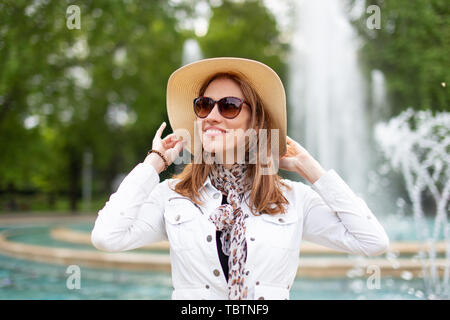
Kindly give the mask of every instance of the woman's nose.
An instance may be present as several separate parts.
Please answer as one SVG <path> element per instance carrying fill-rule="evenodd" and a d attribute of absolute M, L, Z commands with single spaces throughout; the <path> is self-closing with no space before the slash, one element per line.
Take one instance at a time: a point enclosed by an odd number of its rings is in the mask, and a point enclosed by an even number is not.
<path fill-rule="evenodd" d="M 217 101 L 211 111 L 205 119 L 206 120 L 210 120 L 221 121 L 222 119 L 222 117 L 218 109 L 218 106 Z"/>

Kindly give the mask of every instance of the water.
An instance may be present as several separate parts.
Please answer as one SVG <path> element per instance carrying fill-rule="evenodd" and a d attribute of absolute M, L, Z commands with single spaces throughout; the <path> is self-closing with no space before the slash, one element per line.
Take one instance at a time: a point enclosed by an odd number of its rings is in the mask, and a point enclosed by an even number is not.
<path fill-rule="evenodd" d="M 93 246 L 86 244 L 81 244 L 62 241 L 53 238 L 50 233 L 51 229 L 58 227 L 63 227 L 77 232 L 90 233 L 94 227 L 93 223 L 69 223 L 63 224 L 60 223 L 56 224 L 44 224 L 40 226 L 32 226 L 34 225 L 23 226 L 19 225 L 0 228 L 0 232 L 6 230 L 14 231 L 14 233 L 8 236 L 8 239 L 15 242 L 52 247 L 68 248 L 88 250 L 96 250 Z M 414 241 L 418 240 L 414 227 L 414 219 L 410 216 L 391 215 L 383 218 L 377 218 L 384 227 L 391 241 L 391 242 L 402 241 Z M 434 219 L 428 218 L 426 221 L 427 228 L 432 228 L 434 225 Z M 144 249 L 137 249 L 136 252 L 149 252 L 154 250 Z M 442 232 L 438 235 L 437 240 L 443 240 L 444 236 Z"/>
<path fill-rule="evenodd" d="M 59 300 L 82 299 L 170 299 L 171 289 L 171 279 L 169 273 L 147 272 L 130 272 L 118 270 L 107 270 L 81 267 L 81 284 L 80 289 L 69 290 L 66 285 L 68 274 L 66 274 L 66 266 L 53 265 L 12 258 L 0 255 L 0 299 L 55 299 Z"/>
<path fill-rule="evenodd" d="M 385 123 L 379 123 L 376 128 L 376 134 L 377 140 L 386 157 L 394 169 L 401 172 L 403 176 L 414 216 L 417 237 L 421 242 L 430 244 L 428 251 L 419 251 L 419 257 L 424 262 L 430 262 L 430 266 L 423 269 L 427 295 L 431 294 L 443 298 L 450 298 L 450 225 L 448 221 L 450 194 L 450 113 L 444 112 L 433 114 L 429 111 L 415 111 L 409 109 Z M 435 262 L 436 254 L 433 246 L 442 236 L 446 243 L 446 254 L 447 264 L 444 270 L 444 275 L 441 280 Z M 431 228 L 426 222 L 431 216 L 434 222 Z"/>
<path fill-rule="evenodd" d="M 383 74 L 376 70 L 371 71 L 372 86 L 370 92 L 360 71 L 357 54 L 361 44 L 356 32 L 350 23 L 345 1 L 326 0 L 316 1 L 301 0 L 297 2 L 290 66 L 289 100 L 290 106 L 290 127 L 301 128 L 291 133 L 326 169 L 334 168 L 357 194 L 362 194 L 374 212 L 391 212 L 383 209 L 384 204 L 389 206 L 399 189 L 395 187 L 395 179 L 379 178 L 374 169 L 380 159 L 375 140 L 379 143 L 392 167 L 396 168 L 407 190 L 413 213 L 416 237 L 422 243 L 430 243 L 429 252 L 419 251 L 421 262 L 431 262 L 431 266 L 423 269 L 427 296 L 450 298 L 450 263 L 446 266 L 442 280 L 434 263 L 436 256 L 433 244 L 439 239 L 444 239 L 447 244 L 446 258 L 450 261 L 450 225 L 447 221 L 450 196 L 450 131 L 450 113 L 443 113 L 434 117 L 428 112 L 419 112 L 416 117 L 412 109 L 384 124 L 374 123 L 388 114 Z M 398 228 L 399 224 L 382 224 L 388 228 Z M 431 227 L 425 216 L 432 217 L 433 223 Z M 368 112 L 366 105 L 371 105 L 372 112 Z M 374 184 L 378 189 L 374 198 Z M 372 101 L 366 96 L 369 91 Z M 415 123 L 414 128 L 410 127 L 410 123 Z M 364 2 L 356 1 L 359 6 Z"/>
<path fill-rule="evenodd" d="M 198 43 L 195 39 L 187 39 L 184 43 L 183 47 L 182 58 L 182 65 L 185 65 L 201 59 L 203 58 L 203 53 L 202 55 L 201 49 Z"/>
<path fill-rule="evenodd" d="M 170 299 L 172 283 L 170 273 L 166 273 L 150 271 L 133 271 L 81 267 L 81 289 L 69 290 L 66 285 L 67 277 L 66 270 L 68 266 L 41 263 L 8 257 L 0 253 L 0 299 L 154 299 Z M 347 277 L 326 279 L 304 278 L 296 278 L 291 290 L 291 299 L 424 299 L 423 281 L 405 273 L 400 278 L 382 277 L 379 289 L 369 289 L 367 283 L 368 275 L 363 273 L 359 274 L 355 273 Z M 51 237 L 50 232 L 53 227 L 62 227 L 81 232 L 91 232 L 93 223 L 56 223 L 47 225 L 14 225 L 1 228 L 0 231 L 11 230 L 15 231 L 8 239 L 15 242 L 53 247 L 59 247 L 86 250 L 97 250 L 87 244 L 78 244 L 57 240 Z M 415 240 L 412 220 L 401 218 L 404 226 L 387 230 L 392 238 L 406 240 Z M 399 226 L 399 220 L 389 220 L 387 224 Z M 133 252 L 145 253 L 151 250 L 140 249 Z M 306 254 L 301 257 L 314 257 Z"/>
<path fill-rule="evenodd" d="M 372 87 L 371 85 L 372 107 L 373 112 L 372 119 L 386 118 L 389 114 L 389 110 L 387 102 L 387 97 L 384 74 L 379 70 L 371 70 L 371 79 Z"/>
<path fill-rule="evenodd" d="M 20 225 L 0 228 L 0 232 L 8 230 L 8 240 L 19 243 L 57 248 L 65 248 L 83 250 L 97 251 L 98 250 L 89 244 L 76 243 L 64 241 L 53 238 L 50 232 L 53 228 L 63 227 L 75 231 L 89 234 L 93 230 L 94 224 L 92 223 L 74 223 L 64 224 L 59 223 L 55 224 L 47 224 L 39 226 L 35 226 L 31 225 L 27 226 L 20 226 Z M 154 249 L 140 248 L 133 251 L 136 253 L 160 253 L 162 250 Z"/>
<path fill-rule="evenodd" d="M 98 269 L 82 267 L 80 289 L 69 290 L 66 285 L 67 278 L 66 267 L 34 262 L 12 258 L 0 255 L 0 299 L 51 299 L 60 300 L 83 299 L 111 299 L 115 300 L 136 299 L 170 299 L 172 284 L 170 274 L 150 271 L 146 272 Z M 291 290 L 291 299 L 311 299 L 315 300 L 330 299 L 423 299 L 423 288 L 421 288 L 421 281 L 390 278 L 383 278 L 379 289 L 367 289 L 365 278 L 353 279 L 341 278 L 343 279 L 296 279 Z"/>
<path fill-rule="evenodd" d="M 290 107 L 289 124 L 291 128 L 301 128 L 289 133 L 295 138 L 327 169 L 334 168 L 356 192 L 366 193 L 367 175 L 371 160 L 368 136 L 370 129 L 365 108 L 366 103 L 365 84 L 360 72 L 357 55 L 359 44 L 355 31 L 349 22 L 344 8 L 345 2 L 332 0 L 310 1 L 297 1 L 295 22 L 290 61 L 290 76 L 288 96 Z"/>

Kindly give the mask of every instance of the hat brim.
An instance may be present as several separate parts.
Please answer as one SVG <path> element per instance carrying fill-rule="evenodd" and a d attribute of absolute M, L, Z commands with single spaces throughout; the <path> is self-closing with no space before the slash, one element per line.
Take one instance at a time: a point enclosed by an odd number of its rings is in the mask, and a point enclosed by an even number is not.
<path fill-rule="evenodd" d="M 169 121 L 172 128 L 175 133 L 181 129 L 187 130 L 192 138 L 185 148 L 192 154 L 194 149 L 194 124 L 196 120 L 196 116 L 193 111 L 193 99 L 197 97 L 202 84 L 212 75 L 219 72 L 232 72 L 240 74 L 249 81 L 262 100 L 266 111 L 271 119 L 273 124 L 273 129 L 279 129 L 279 157 L 283 156 L 286 152 L 286 133 L 287 129 L 286 108 L 286 97 L 284 87 L 281 80 L 275 71 L 263 63 L 250 59 L 231 57 L 220 57 L 200 60 L 186 65 L 178 69 L 171 74 L 168 81 L 166 99 Z"/>

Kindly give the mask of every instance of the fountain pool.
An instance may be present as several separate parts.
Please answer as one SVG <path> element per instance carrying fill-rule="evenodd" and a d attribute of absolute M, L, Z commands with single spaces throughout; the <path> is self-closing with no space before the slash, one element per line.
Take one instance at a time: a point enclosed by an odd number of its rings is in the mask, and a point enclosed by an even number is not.
<path fill-rule="evenodd" d="M 69 290 L 65 284 L 69 276 L 66 272 L 68 264 L 38 262 L 12 256 L 2 253 L 0 248 L 0 299 L 170 299 L 172 288 L 170 273 L 159 271 L 128 270 L 124 269 L 89 267 L 80 265 L 81 275 L 80 289 Z M 297 277 L 291 289 L 290 299 L 424 299 L 423 281 L 406 273 L 400 277 L 388 276 L 381 276 L 379 289 L 368 287 L 366 274 L 354 274 L 342 277 L 313 278 L 306 276 Z M 81 250 L 98 253 L 90 244 L 69 240 L 58 239 L 51 230 L 64 228 L 73 232 L 88 235 L 93 226 L 93 222 L 66 222 L 53 223 L 37 223 L 9 224 L 0 228 L 0 232 L 7 235 L 7 240 L 12 243 L 39 246 L 50 248 L 61 248 Z M 408 228 L 397 228 L 395 236 L 392 229 L 387 231 L 392 233 L 393 238 L 414 241 L 414 229 L 410 223 Z M 144 249 L 138 249 L 133 252 L 144 255 L 156 252 L 167 254 L 166 250 Z M 310 253 L 306 253 L 301 256 L 308 260 L 315 256 Z"/>

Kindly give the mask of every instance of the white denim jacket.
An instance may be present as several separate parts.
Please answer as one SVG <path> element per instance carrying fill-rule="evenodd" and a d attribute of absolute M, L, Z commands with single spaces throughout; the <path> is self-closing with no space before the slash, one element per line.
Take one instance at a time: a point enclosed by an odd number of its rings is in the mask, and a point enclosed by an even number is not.
<path fill-rule="evenodd" d="M 110 252 L 131 250 L 155 242 L 166 240 L 170 241 L 170 255 L 173 288 L 172 299 L 227 299 L 226 280 L 218 257 L 215 226 L 207 217 L 221 204 L 221 192 L 212 185 L 209 177 L 204 184 L 206 191 L 200 190 L 206 199 L 203 206 L 199 206 L 169 188 L 176 183 L 176 179 L 167 179 L 160 183 L 159 176 L 154 167 L 147 163 L 139 163 L 126 177 L 98 214 L 91 236 L 92 243 L 97 249 Z M 289 292 L 297 272 L 301 240 L 303 239 L 344 252 L 369 256 L 382 254 L 389 246 L 388 236 L 364 201 L 355 195 L 349 187 L 334 170 L 329 170 L 310 187 L 303 183 L 282 179 L 292 187 L 290 191 L 284 188 L 284 195 L 290 203 L 285 214 L 253 216 L 244 200 L 241 205 L 242 210 L 250 215 L 246 221 L 247 255 L 246 267 L 248 271 L 248 299 L 289 299 Z"/>

